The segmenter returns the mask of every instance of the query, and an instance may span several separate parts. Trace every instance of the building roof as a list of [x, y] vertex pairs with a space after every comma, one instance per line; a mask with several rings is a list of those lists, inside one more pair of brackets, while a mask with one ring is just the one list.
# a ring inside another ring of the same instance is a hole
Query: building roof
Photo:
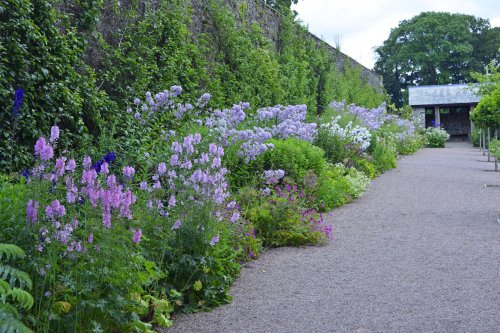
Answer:
[[419, 86], [414, 86], [408, 87], [409, 95], [409, 106], [435, 106], [446, 105], [469, 104], [477, 104], [481, 98], [477, 93], [477, 86], [470, 87], [468, 84], [456, 84], [452, 85], [441, 85]]

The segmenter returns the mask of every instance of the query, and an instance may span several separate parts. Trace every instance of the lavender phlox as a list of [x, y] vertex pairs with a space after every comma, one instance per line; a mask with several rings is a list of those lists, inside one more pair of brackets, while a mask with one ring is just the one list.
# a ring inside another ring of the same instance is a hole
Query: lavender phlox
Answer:
[[55, 125], [51, 127], [51, 133], [49, 141], [52, 143], [56, 142], [59, 139], [60, 131], [58, 126]]

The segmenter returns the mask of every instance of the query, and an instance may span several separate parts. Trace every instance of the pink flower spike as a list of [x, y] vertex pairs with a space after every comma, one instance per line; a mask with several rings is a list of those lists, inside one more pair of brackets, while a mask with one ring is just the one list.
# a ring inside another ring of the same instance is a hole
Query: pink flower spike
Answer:
[[52, 126], [51, 131], [51, 133], [49, 141], [52, 143], [58, 140], [59, 138], [60, 131], [58, 126]]
[[125, 166], [122, 171], [124, 176], [128, 178], [132, 178], [135, 173], [135, 169], [133, 167], [129, 166]]
[[132, 240], [135, 244], [139, 244], [141, 240], [142, 235], [142, 231], [141, 228], [136, 229], [138, 230], [132, 230], [133, 234]]

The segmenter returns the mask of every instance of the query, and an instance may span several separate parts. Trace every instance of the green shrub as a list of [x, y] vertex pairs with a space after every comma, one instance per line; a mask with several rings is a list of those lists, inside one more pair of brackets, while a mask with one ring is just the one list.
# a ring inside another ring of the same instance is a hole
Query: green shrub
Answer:
[[299, 189], [296, 185], [291, 185], [285, 182], [282, 186], [276, 186], [268, 193], [263, 193], [258, 205], [256, 205], [246, 211], [245, 215], [255, 226], [256, 233], [258, 237], [262, 238], [264, 245], [271, 246], [283, 246], [311, 244], [317, 244], [325, 241], [331, 234], [331, 226], [324, 224], [323, 214], [319, 213], [314, 210], [308, 208], [311, 198], [308, 199], [304, 191]]
[[432, 127], [430, 127], [424, 130], [424, 136], [426, 143], [426, 147], [435, 148], [444, 148], [445, 146], [446, 141], [450, 138], [450, 136], [444, 129], [440, 128]]
[[294, 138], [290, 138], [285, 140], [269, 140], [275, 147], [258, 156], [256, 160], [245, 163], [237, 154], [239, 147], [236, 146], [230, 147], [224, 157], [225, 165], [230, 171], [229, 177], [229, 182], [232, 188], [237, 189], [250, 185], [259, 186], [262, 179], [261, 176], [265, 170], [275, 170], [280, 169], [285, 171], [285, 175], [302, 186], [306, 175], [311, 171], [316, 175], [320, 175], [326, 170], [327, 164], [324, 158], [324, 151], [308, 142]]
[[398, 154], [397, 150], [396, 145], [390, 138], [376, 137], [374, 141], [373, 139], [370, 147], [371, 151], [370, 152], [372, 158], [372, 162], [376, 169], [379, 174], [396, 167], [397, 163], [396, 164]]
[[329, 167], [326, 173], [319, 179], [316, 193], [317, 197], [316, 203], [321, 210], [329, 210], [348, 202], [353, 199], [360, 197], [362, 193], [366, 190], [370, 180], [364, 173], [359, 171], [354, 168], [348, 168], [341, 164], [337, 164]]

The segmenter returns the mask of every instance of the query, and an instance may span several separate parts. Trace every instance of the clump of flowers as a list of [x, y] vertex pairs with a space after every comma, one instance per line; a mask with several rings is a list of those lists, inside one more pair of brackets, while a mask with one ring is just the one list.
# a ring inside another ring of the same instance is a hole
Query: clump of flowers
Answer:
[[366, 151], [370, 145], [371, 134], [367, 128], [359, 126], [358, 125], [354, 126], [351, 120], [345, 127], [341, 127], [338, 123], [341, 118], [340, 115], [332, 119], [332, 121], [321, 125], [320, 130], [324, 131], [330, 135], [338, 137], [342, 140], [346, 140], [347, 143], [359, 148], [362, 151]]

